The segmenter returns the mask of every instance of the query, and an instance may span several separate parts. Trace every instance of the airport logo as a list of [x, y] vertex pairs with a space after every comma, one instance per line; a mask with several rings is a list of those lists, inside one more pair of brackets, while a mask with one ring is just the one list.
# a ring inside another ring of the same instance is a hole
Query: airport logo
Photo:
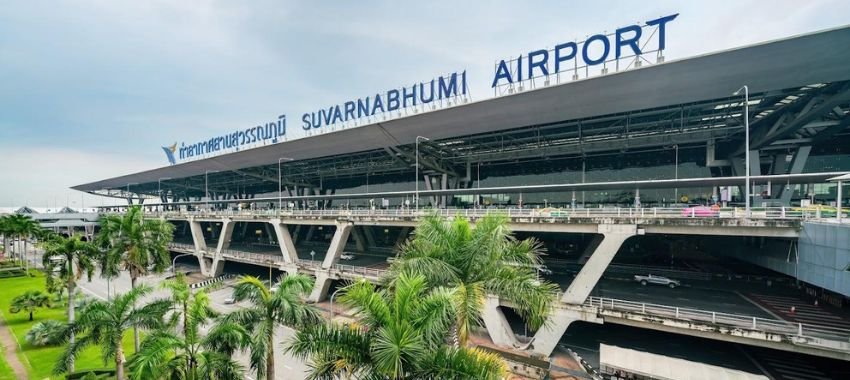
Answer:
[[171, 165], [177, 164], [175, 159], [174, 154], [176, 152], [177, 144], [176, 142], [170, 146], [163, 146], [162, 148], [167, 157], [168, 160]]

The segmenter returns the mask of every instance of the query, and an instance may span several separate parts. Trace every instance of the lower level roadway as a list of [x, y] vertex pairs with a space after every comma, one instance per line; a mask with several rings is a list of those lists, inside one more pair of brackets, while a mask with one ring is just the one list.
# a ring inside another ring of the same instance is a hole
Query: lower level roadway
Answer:
[[611, 358], [600, 357], [600, 345], [615, 346], [624, 349], [650, 353], [666, 358], [671, 358], [760, 375], [776, 380], [837, 380], [850, 378], [850, 366], [845, 362], [801, 354], [730, 343], [611, 324], [599, 325], [588, 323], [575, 323], [568, 328], [560, 344], [561, 349], [569, 348], [577, 353], [595, 368], [599, 368], [603, 364], [610, 364]]

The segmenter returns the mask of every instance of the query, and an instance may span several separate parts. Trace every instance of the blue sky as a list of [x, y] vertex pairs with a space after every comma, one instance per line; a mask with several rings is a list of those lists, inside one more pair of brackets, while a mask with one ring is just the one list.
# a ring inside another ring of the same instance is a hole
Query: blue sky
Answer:
[[686, 57], [832, 27], [850, 24], [850, 1], [713, 1], [709, 2], [635, 1], [578, 2], [454, 1], [404, 2], [384, 1], [330, 2], [250, 1], [6, 1], [0, 9], [0, 169], [0, 207], [28, 203], [33, 206], [99, 204], [102, 200], [69, 190], [69, 186], [168, 164], [160, 147], [178, 141], [193, 141], [260, 124], [287, 113], [290, 134], [300, 133], [300, 115], [328, 105], [425, 80], [447, 72], [468, 70], [473, 100], [487, 99], [494, 61], [677, 12], [681, 16], [668, 25], [668, 60]]

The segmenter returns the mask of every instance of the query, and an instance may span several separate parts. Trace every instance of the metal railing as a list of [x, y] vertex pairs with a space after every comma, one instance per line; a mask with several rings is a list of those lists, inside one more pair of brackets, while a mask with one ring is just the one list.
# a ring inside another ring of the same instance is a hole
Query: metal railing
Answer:
[[822, 339], [847, 343], [850, 342], [850, 329], [845, 329], [791, 322], [787, 321], [724, 313], [672, 306], [652, 304], [601, 297], [591, 297], [585, 302], [585, 306], [595, 307], [602, 313], [607, 310], [640, 314], [651, 316], [659, 316], [690, 321], [695, 321], [744, 329], [797, 337]]
[[376, 279], [384, 276], [387, 272], [387, 270], [383, 269], [364, 267], [360, 267], [351, 265], [341, 264], [336, 264], [333, 268], [339, 271], [341, 275], [346, 274], [351, 274], [358, 275], [363, 277]]
[[[349, 217], [395, 217], [414, 218], [435, 214], [448, 217], [459, 215], [470, 218], [482, 217], [490, 213], [500, 213], [512, 218], [536, 218], [559, 219], [582, 218], [644, 218], [685, 219], [689, 218], [706, 219], [736, 219], [747, 218], [744, 208], [711, 208], [707, 207], [673, 208], [656, 207], [650, 208], [632, 208], [608, 207], [606, 208], [552, 208], [536, 209], [502, 208], [458, 209], [449, 208], [443, 209], [425, 209], [415, 210], [406, 208], [392, 209], [374, 209], [278, 210], [209, 210], [187, 211], [162, 211], [148, 212], [149, 216], [170, 217], [198, 216], [220, 217], [246, 216], [255, 217], [330, 217], [334, 218]], [[836, 211], [826, 208], [767, 207], [751, 209], [749, 219], [788, 219], [792, 220], [833, 218]]]

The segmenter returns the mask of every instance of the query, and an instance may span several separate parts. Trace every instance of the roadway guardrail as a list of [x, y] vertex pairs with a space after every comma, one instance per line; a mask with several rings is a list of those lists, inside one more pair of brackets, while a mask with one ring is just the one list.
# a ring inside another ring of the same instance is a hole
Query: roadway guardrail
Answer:
[[244, 216], [289, 217], [409, 217], [414, 218], [434, 214], [449, 217], [458, 215], [471, 218], [481, 217], [490, 213], [501, 213], [513, 218], [552, 218], [557, 219], [580, 218], [673, 218], [736, 219], [744, 218], [755, 219], [821, 219], [834, 216], [835, 211], [819, 208], [770, 207], [760, 208], [752, 208], [749, 217], [743, 208], [712, 208], [699, 206], [686, 208], [665, 208], [661, 207], [645, 208], [610, 207], [602, 208], [552, 208], [536, 209], [502, 208], [458, 209], [451, 208], [441, 209], [423, 209], [417, 210], [405, 208], [393, 209], [351, 209], [305, 210], [279, 209], [259, 210], [208, 210], [186, 211], [159, 211], [149, 212], [148, 215], [165, 217], [200, 216], [223, 217]]
[[601, 297], [589, 297], [584, 306], [595, 307], [602, 313], [607, 310], [642, 314], [650, 316], [657, 316], [722, 325], [745, 329], [796, 337], [822, 339], [845, 343], [850, 342], [850, 330], [792, 322], [787, 321], [724, 313], [672, 306], [652, 304]]

